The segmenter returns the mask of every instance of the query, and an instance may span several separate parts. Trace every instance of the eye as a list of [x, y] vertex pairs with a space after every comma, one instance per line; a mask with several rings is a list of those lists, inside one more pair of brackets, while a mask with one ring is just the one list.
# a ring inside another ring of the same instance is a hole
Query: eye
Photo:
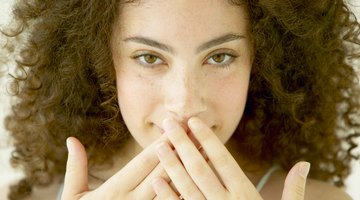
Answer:
[[143, 54], [141, 55], [135, 56], [134, 59], [136, 59], [140, 64], [145, 65], [157, 65], [164, 64], [164, 61], [157, 56], [150, 54]]
[[208, 64], [212, 64], [216, 65], [221, 64], [228, 64], [233, 60], [235, 56], [225, 53], [220, 53], [218, 54], [212, 55], [207, 61]]
[[210, 55], [205, 62], [205, 64], [209, 64], [216, 67], [222, 68], [229, 67], [232, 62], [238, 57], [238, 54], [234, 51], [230, 49], [221, 49], [217, 51], [216, 51], [211, 54]]

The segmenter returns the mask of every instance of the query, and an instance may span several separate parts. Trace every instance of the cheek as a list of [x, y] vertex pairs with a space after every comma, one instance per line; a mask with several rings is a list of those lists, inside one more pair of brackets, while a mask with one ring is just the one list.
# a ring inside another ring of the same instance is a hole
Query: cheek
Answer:
[[245, 105], [248, 89], [249, 82], [249, 78], [248, 73], [236, 73], [226, 77], [219, 79], [211, 85], [213, 95], [215, 98], [215, 100], [222, 110], [227, 111], [233, 111], [229, 113], [239, 113], [241, 114], [243, 109]]
[[158, 135], [153, 128], [147, 121], [149, 117], [154, 111], [157, 105], [158, 99], [156, 99], [156, 95], [153, 84], [149, 84], [149, 82], [145, 80], [135, 72], [130, 70], [128, 71], [117, 72], [117, 87], [119, 103], [121, 114], [128, 129], [133, 137], [141, 147], [145, 148], [147, 146], [156, 139]]
[[120, 71], [122, 72], [117, 72], [117, 87], [119, 103], [121, 113], [126, 124], [131, 132], [133, 128], [142, 126], [141, 123], [144, 122], [145, 118], [151, 111], [154, 106], [153, 105], [155, 101], [154, 96], [153, 89], [152, 85], [145, 81], [143, 79], [141, 76], [133, 72]]
[[215, 113], [221, 121], [221, 128], [218, 133], [221, 140], [225, 143], [231, 136], [235, 130], [243, 114], [246, 102], [247, 96], [248, 86], [248, 82], [249, 78], [246, 76], [235, 76], [233, 77], [228, 77], [225, 79], [221, 80], [213, 85], [211, 86], [214, 88], [212, 96], [214, 95], [213, 102]]

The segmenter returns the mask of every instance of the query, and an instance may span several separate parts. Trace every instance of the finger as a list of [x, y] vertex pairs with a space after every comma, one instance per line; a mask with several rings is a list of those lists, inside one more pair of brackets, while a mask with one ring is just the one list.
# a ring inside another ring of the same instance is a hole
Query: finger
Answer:
[[88, 191], [88, 177], [87, 158], [85, 150], [83, 146], [80, 141], [73, 137], [69, 137], [66, 141], [68, 150], [68, 156], [64, 183], [64, 187], [61, 199], [71, 200], [85, 192]]
[[134, 198], [135, 197], [139, 199], [143, 199], [154, 198], [156, 195], [152, 185], [152, 182], [154, 178], [158, 178], [160, 177], [164, 180], [168, 182], [170, 182], [171, 181], [165, 170], [161, 164], [159, 163], [153, 170], [133, 191]]
[[205, 198], [188, 174], [185, 169], [181, 162], [179, 160], [175, 153], [170, 147], [167, 143], [162, 143], [157, 146], [157, 147], [159, 158], [162, 165], [166, 171], [180, 194], [186, 199], [205, 199]]
[[[197, 118], [191, 118], [188, 122], [189, 127], [193, 133], [195, 137], [201, 145], [212, 165], [217, 174], [220, 178], [222, 182], [229, 191], [235, 191], [239, 188], [247, 188], [242, 192], [251, 194], [256, 190], [253, 185], [243, 172], [239, 166], [236, 161], [221, 141], [207, 125]], [[248, 189], [250, 186], [251, 190]]]
[[282, 196], [282, 200], [303, 200], [305, 195], [305, 188], [307, 176], [309, 172], [310, 168], [310, 163], [306, 162], [297, 162], [299, 163], [295, 164], [289, 172], [285, 180], [283, 192]]
[[179, 194], [179, 193], [175, 186], [169, 177], [162, 165], [159, 163], [155, 168], [143, 181], [140, 185], [133, 190], [134, 197], [143, 197], [138, 199], [142, 199], [151, 198], [156, 198], [156, 194], [153, 189], [152, 182], [153, 179], [156, 178], [160, 177], [164, 180], [168, 182], [170, 186], [175, 192], [175, 193]]
[[169, 185], [167, 181], [159, 177], [152, 180], [152, 185], [155, 192], [157, 196], [156, 199], [177, 200], [179, 200], [179, 198], [177, 194], [175, 192]]
[[147, 147], [127, 164], [119, 171], [115, 174], [106, 182], [99, 188], [100, 190], [109, 191], [109, 190], [113, 191], [115, 185], [117, 189], [118, 188], [122, 188], [122, 191], [118, 190], [116, 191], [121, 192], [129, 192], [135, 190], [141, 183], [154, 169], [159, 163], [159, 160], [156, 154], [155, 147], [158, 143], [164, 141], [166, 142], [167, 140], [166, 136], [162, 136]]
[[[185, 167], [187, 172], [205, 197], [208, 198], [214, 198], [224, 195], [225, 189], [206, 161], [186, 133], [182, 127], [178, 123], [171, 119], [165, 119], [164, 124], [165, 132], [171, 142], [174, 146], [182, 162]], [[176, 181], [182, 182], [180, 180], [172, 180], [176, 186]], [[170, 174], [168, 175], [172, 178]]]

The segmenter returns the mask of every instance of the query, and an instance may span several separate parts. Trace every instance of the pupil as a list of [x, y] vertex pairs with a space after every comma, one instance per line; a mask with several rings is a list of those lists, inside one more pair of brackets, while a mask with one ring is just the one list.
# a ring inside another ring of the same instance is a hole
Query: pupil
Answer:
[[225, 56], [224, 54], [217, 54], [219, 55], [215, 55], [214, 60], [215, 62], [219, 62], [218, 63], [223, 61]]
[[145, 59], [148, 63], [154, 63], [156, 61], [156, 57], [152, 55], [147, 55], [146, 54]]

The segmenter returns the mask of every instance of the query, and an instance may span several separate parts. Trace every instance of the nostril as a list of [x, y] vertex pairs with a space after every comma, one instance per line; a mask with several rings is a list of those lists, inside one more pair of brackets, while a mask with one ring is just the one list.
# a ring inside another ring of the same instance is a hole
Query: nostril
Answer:
[[217, 125], [213, 125], [212, 127], [211, 125], [211, 130], [214, 131], [219, 128], [218, 127]]

